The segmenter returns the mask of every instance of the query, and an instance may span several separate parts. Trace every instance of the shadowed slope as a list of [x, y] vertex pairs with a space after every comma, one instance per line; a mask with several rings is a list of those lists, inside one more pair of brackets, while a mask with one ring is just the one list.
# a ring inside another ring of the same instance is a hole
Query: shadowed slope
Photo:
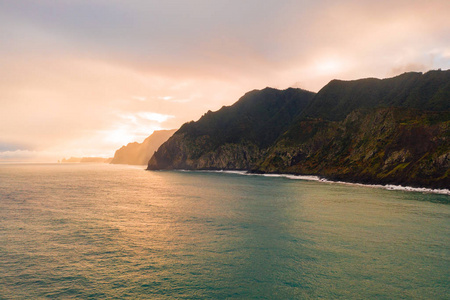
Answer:
[[404, 107], [424, 110], [437, 111], [446, 111], [450, 110], [450, 71], [431, 71], [424, 74], [420, 73], [406, 73], [392, 78], [382, 79], [371, 78], [349, 81], [333, 80], [318, 92], [314, 99], [302, 114], [302, 118], [319, 118], [336, 121], [342, 120], [351, 112], [356, 109], [363, 108], [390, 107]]
[[198, 121], [185, 124], [156, 152], [149, 162], [148, 169], [237, 169], [255, 172], [286, 173], [323, 176], [333, 179], [369, 183], [396, 184], [442, 188], [450, 188], [450, 70], [424, 73], [406, 73], [397, 77], [380, 80], [371, 78], [352, 81], [333, 80], [317, 94], [291, 89], [280, 91], [268, 88], [248, 93], [232, 106], [223, 108], [216, 112], [208, 112]]
[[183, 125], [166, 143], [162, 145], [149, 162], [148, 169], [247, 169], [253, 166], [262, 156], [266, 148], [272, 144], [290, 125], [293, 120], [306, 106], [313, 97], [314, 93], [298, 89], [288, 89], [283, 91], [270, 88], [255, 90], [246, 94], [232, 106], [222, 108], [216, 112], [209, 111], [196, 122], [190, 122]]

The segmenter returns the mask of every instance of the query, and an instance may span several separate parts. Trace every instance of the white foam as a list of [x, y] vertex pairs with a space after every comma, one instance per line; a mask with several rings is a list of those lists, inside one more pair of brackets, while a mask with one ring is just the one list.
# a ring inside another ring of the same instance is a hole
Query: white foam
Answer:
[[178, 169], [175, 171], [186, 172], [191, 172], [210, 173], [225, 173], [230, 174], [247, 175], [253, 175], [246, 171], [230, 170], [190, 170], [182, 169]]
[[[260, 174], [261, 176], [268, 177], [274, 177], [285, 178], [294, 180], [298, 180], [317, 181], [322, 181], [324, 180], [317, 176], [307, 175], [299, 175], [281, 174]], [[256, 173], [255, 175], [257, 175]]]
[[378, 188], [387, 190], [400, 191], [412, 192], [429, 193], [446, 195], [450, 195], [450, 189], [442, 189], [420, 188], [406, 186], [394, 185], [365, 184], [357, 183], [353, 183], [341, 181], [334, 181], [312, 175], [303, 175], [281, 174], [275, 174], [263, 173], [265, 174], [249, 173], [248, 171], [228, 170], [179, 170], [177, 171], [190, 172], [200, 172], [221, 173], [234, 174], [238, 175], [253, 176], [258, 176], [280, 178], [284, 178], [294, 180], [298, 180], [315, 181], [327, 183], [335, 183], [354, 186], [368, 187], [373, 188]]

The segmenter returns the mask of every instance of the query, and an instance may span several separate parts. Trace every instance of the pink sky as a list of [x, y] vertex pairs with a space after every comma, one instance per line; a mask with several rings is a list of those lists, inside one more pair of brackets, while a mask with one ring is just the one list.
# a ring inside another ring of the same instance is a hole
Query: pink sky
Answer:
[[53, 161], [70, 156], [113, 156], [115, 150], [127, 142], [141, 141], [155, 130], [177, 128], [185, 122], [197, 119], [208, 110], [216, 110], [225, 105], [230, 105], [247, 91], [268, 86], [283, 89], [295, 86], [316, 92], [332, 79], [355, 79], [365, 77], [390, 77], [408, 71], [421, 71], [450, 68], [450, 1], [283, 1], [194, 0], [190, 1], [122, 1], [101, 0], [58, 1], [44, 0], [14, 1], [0, 0], [0, 106], [0, 161], [11, 160]]

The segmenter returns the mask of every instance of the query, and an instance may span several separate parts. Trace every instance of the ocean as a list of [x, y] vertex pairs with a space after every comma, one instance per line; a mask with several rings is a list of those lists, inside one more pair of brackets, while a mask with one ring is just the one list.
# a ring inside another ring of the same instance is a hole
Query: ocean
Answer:
[[0, 299], [103, 299], [421, 299], [450, 299], [450, 195], [425, 192], [396, 190], [285, 177], [263, 176], [244, 176], [239, 173], [213, 172], [145, 171], [143, 167], [99, 164], [0, 164]]

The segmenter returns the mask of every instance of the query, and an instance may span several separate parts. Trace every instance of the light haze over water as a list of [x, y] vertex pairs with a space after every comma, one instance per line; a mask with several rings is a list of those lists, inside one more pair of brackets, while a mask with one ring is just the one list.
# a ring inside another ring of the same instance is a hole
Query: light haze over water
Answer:
[[144, 171], [143, 167], [91, 164], [2, 164], [0, 171], [0, 299], [52, 298], [245, 299], [450, 299], [450, 197], [446, 195], [386, 190], [367, 187], [269, 177], [219, 173], [163, 171], [159, 172]]

